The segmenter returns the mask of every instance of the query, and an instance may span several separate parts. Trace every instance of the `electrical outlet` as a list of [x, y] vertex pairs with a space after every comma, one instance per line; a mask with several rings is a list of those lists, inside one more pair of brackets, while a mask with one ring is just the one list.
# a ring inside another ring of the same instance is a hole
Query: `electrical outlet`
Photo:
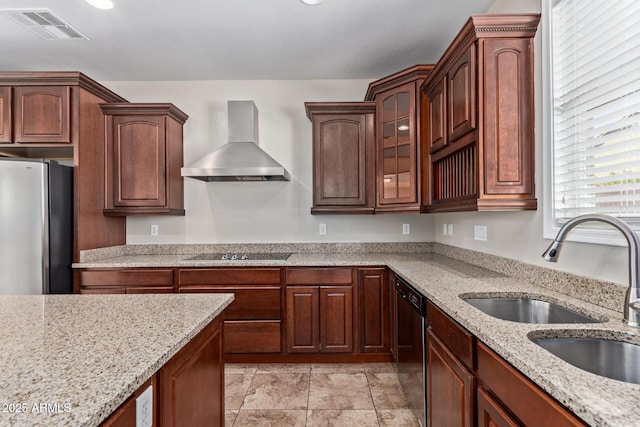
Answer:
[[410, 233], [410, 224], [403, 224], [402, 227], [402, 234], [407, 235], [411, 234]]
[[444, 223], [442, 228], [442, 232], [443, 236], [447, 236], [448, 234], [448, 224]]
[[323, 223], [324, 224], [319, 224], [319, 234], [322, 235], [326, 235], [327, 233], [327, 225]]
[[483, 241], [487, 241], [488, 237], [487, 226], [480, 226], [476, 225], [475, 227], [474, 225], [474, 240]]
[[453, 224], [447, 224], [448, 237], [449, 236], [453, 236]]
[[136, 427], [153, 427], [153, 389], [150, 385], [140, 396], [136, 398]]
[[150, 234], [156, 236], [154, 235], [158, 235], [159, 229], [158, 224], [152, 224], [150, 227]]

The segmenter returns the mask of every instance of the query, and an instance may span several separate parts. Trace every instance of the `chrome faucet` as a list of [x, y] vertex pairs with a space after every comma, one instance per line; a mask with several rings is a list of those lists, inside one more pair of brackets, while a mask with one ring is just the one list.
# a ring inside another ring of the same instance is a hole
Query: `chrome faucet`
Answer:
[[575, 217], [570, 220], [561, 227], [555, 239], [542, 256], [547, 261], [552, 262], [556, 262], [565, 239], [569, 232], [576, 226], [582, 223], [591, 221], [602, 222], [609, 224], [618, 229], [624, 236], [628, 243], [629, 265], [629, 286], [627, 290], [623, 310], [623, 320], [625, 324], [636, 327], [640, 327], [640, 292], [639, 271], [640, 259], [639, 261], [640, 241], [637, 235], [626, 222], [612, 216], [599, 214], [588, 214]]

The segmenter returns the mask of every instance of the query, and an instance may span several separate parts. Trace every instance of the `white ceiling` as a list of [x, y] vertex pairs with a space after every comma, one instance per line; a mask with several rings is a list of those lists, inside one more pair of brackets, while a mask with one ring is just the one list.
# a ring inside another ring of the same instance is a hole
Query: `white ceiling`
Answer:
[[415, 64], [436, 62], [470, 15], [485, 12], [495, 0], [325, 0], [318, 6], [305, 6], [297, 0], [114, 0], [114, 8], [106, 11], [94, 8], [83, 0], [0, 0], [0, 9], [48, 8], [90, 39], [48, 41], [40, 38], [4, 15], [0, 15], [0, 71], [29, 71], [52, 70], [80, 71], [97, 80], [109, 81], [120, 80], [316, 79], [376, 79]]

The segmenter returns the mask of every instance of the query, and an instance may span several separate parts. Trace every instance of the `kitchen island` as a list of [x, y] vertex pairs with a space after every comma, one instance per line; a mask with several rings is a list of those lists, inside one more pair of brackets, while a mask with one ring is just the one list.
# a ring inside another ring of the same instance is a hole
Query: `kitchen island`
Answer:
[[234, 300], [232, 294], [200, 295], [172, 295], [74, 295], [0, 296], [0, 321], [2, 333], [0, 340], [0, 367], [3, 377], [0, 386], [0, 426], [18, 425], [41, 426], [97, 426], [116, 410], [135, 392], [170, 361], [202, 331], [222, 318], [224, 309]]
[[[605, 426], [622, 426], [635, 425], [640, 416], [640, 385], [613, 380], [584, 371], [559, 359], [530, 340], [529, 336], [573, 334], [598, 336], [640, 344], [640, 330], [623, 325], [621, 308], [626, 287], [568, 274], [495, 256], [438, 244], [407, 245], [399, 244], [279, 244], [275, 245], [136, 245], [112, 248], [100, 254], [101, 258], [86, 259], [73, 266], [79, 269], [139, 269], [168, 268], [172, 269], [278, 267], [286, 270], [310, 267], [384, 266], [413, 285], [437, 307], [494, 352], [587, 424]], [[464, 301], [461, 296], [504, 296], [536, 298], [555, 303], [601, 321], [601, 323], [577, 324], [531, 324], [506, 321], [485, 314]], [[189, 258], [200, 252], [241, 252], [261, 250], [277, 252], [294, 252], [286, 261], [195, 261]]]

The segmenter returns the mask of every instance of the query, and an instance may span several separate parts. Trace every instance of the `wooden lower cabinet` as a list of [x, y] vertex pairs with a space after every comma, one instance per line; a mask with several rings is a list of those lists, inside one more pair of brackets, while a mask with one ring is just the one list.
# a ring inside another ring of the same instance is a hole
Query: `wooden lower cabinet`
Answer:
[[358, 300], [359, 313], [358, 317], [359, 351], [363, 353], [390, 353], [390, 318], [389, 305], [390, 293], [386, 268], [359, 268], [358, 273]]
[[223, 316], [220, 316], [204, 328], [100, 425], [102, 427], [136, 427], [136, 399], [151, 386], [153, 391], [153, 407], [152, 411], [153, 426], [171, 427], [188, 426], [209, 426], [218, 427], [224, 425], [224, 372], [222, 344], [223, 340]]
[[426, 375], [427, 411], [428, 425], [443, 427], [473, 427], [475, 418], [474, 409], [476, 383], [474, 374], [465, 367], [457, 358], [431, 331], [427, 330], [426, 345], [427, 371]]
[[535, 426], [573, 427], [586, 425], [571, 412], [471, 334], [454, 320], [429, 301], [427, 307], [426, 358], [427, 375], [426, 388], [428, 425], [432, 427], [464, 426], [495, 427]]
[[192, 269], [179, 269], [178, 274], [178, 292], [183, 293], [234, 293], [235, 299], [226, 310], [225, 331], [225, 354], [248, 354], [281, 353], [282, 323], [281, 319], [282, 303], [281, 268], [194, 268]]
[[287, 288], [287, 349], [289, 353], [308, 352], [341, 353], [351, 353], [353, 349], [353, 309], [353, 286], [292, 286]]
[[159, 374], [160, 390], [159, 420], [162, 427], [195, 426], [224, 426], [224, 374], [222, 336], [223, 336], [222, 321], [218, 319], [208, 326], [162, 367]]

